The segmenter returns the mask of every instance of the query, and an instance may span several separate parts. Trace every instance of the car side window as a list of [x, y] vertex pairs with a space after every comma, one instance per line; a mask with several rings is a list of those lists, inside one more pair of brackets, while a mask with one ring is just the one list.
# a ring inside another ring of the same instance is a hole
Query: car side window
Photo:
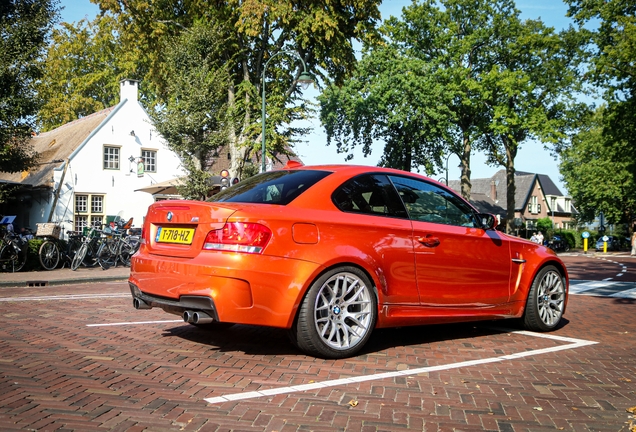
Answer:
[[365, 174], [353, 178], [347, 181], [337, 188], [332, 195], [332, 200], [336, 207], [342, 211], [347, 212], [405, 218], [409, 217], [400, 198], [386, 175], [379, 175]]
[[400, 176], [389, 176], [402, 199], [410, 217], [413, 220], [459, 226], [476, 228], [480, 226], [472, 208], [460, 198], [449, 191], [427, 182]]

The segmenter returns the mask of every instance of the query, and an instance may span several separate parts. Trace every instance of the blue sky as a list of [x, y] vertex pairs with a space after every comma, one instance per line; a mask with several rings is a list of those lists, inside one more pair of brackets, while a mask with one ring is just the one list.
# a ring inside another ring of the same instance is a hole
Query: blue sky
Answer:
[[[516, 171], [532, 172], [549, 175], [563, 193], [567, 193], [558, 170], [558, 162], [542, 144], [537, 142], [526, 142], [521, 147], [515, 160]], [[314, 132], [306, 138], [307, 143], [299, 143], [296, 147], [297, 152], [305, 164], [343, 163], [345, 156], [337, 153], [334, 145], [326, 146], [326, 137], [317, 118], [310, 121]], [[568, 7], [560, 0], [525, 0], [517, 2], [517, 7], [521, 12], [522, 18], [529, 19], [541, 18], [544, 23], [559, 30], [568, 26], [571, 22], [565, 15]], [[85, 17], [91, 19], [99, 12], [99, 8], [88, 0], [61, 0], [60, 4], [63, 8], [62, 13], [62, 20], [68, 22], [76, 22]], [[483, 154], [473, 154], [471, 161], [472, 178], [482, 178], [491, 176], [502, 167], [486, 165]], [[411, 4], [411, 0], [384, 0], [380, 7], [382, 18], [387, 18], [392, 15], [400, 17], [402, 8]], [[354, 152], [353, 163], [365, 165], [375, 165], [380, 160], [384, 144], [378, 143], [373, 149], [372, 154], [366, 158], [359, 152]], [[454, 155], [449, 158], [449, 179], [460, 179], [459, 159]], [[307, 98], [311, 100], [317, 96], [318, 92], [310, 89], [306, 93]], [[441, 171], [432, 177], [438, 179], [445, 177], [445, 172]]]

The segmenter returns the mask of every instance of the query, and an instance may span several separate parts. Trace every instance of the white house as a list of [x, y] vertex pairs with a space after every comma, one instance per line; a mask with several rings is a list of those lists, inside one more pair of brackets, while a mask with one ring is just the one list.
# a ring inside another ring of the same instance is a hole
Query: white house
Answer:
[[120, 84], [120, 102], [116, 105], [33, 137], [32, 144], [40, 156], [40, 165], [28, 172], [9, 174], [0, 172], [0, 181], [18, 186], [16, 194], [1, 209], [4, 214], [14, 214], [18, 216], [14, 225], [35, 228], [38, 222], [57, 222], [61, 224], [63, 233], [69, 230], [78, 231], [88, 225], [105, 223], [107, 216], [122, 214], [124, 218], [134, 217], [134, 226], [141, 227], [148, 207], [155, 200], [151, 194], [136, 190], [153, 184], [166, 181], [184, 174], [179, 159], [153, 127], [148, 115], [138, 100], [138, 82], [134, 80], [122, 80]]

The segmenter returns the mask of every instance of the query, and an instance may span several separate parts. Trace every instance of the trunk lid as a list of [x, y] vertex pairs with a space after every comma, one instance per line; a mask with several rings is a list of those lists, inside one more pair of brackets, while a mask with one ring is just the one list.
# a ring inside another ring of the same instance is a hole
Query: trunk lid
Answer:
[[149, 207], [145, 221], [147, 228], [146, 249], [150, 254], [175, 257], [192, 258], [198, 255], [202, 250], [205, 238], [210, 231], [223, 228], [227, 220], [237, 209], [231, 204], [224, 204], [196, 201], [175, 200], [157, 202]]

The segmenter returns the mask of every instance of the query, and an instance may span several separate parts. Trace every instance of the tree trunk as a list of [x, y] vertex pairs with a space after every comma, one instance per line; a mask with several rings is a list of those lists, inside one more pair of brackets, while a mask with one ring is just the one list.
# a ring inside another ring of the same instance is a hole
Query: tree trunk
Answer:
[[463, 150], [461, 156], [461, 176], [460, 180], [461, 188], [461, 194], [464, 199], [469, 200], [471, 193], [471, 188], [472, 186], [470, 181], [471, 175], [470, 165], [471, 149], [471, 143], [467, 132], [463, 132]]
[[507, 192], [506, 203], [507, 201], [506, 220], [507, 218], [506, 227], [506, 233], [514, 233], [514, 225], [513, 225], [515, 214], [515, 196], [516, 192], [514, 160], [517, 153], [517, 146], [516, 142], [512, 142], [505, 138], [502, 138], [506, 152], [506, 170]]
[[[230, 157], [230, 167], [229, 165], [230, 178], [242, 178], [246, 155], [250, 149], [244, 146], [247, 138], [243, 133], [237, 134], [236, 127], [232, 118], [229, 127], [229, 143], [227, 151]], [[230, 114], [235, 112], [235, 89], [234, 85], [231, 81], [228, 90], [228, 105]], [[247, 108], [243, 121], [244, 131], [251, 120], [250, 111]], [[250, 98], [248, 93], [245, 97], [246, 108], [249, 106]]]

